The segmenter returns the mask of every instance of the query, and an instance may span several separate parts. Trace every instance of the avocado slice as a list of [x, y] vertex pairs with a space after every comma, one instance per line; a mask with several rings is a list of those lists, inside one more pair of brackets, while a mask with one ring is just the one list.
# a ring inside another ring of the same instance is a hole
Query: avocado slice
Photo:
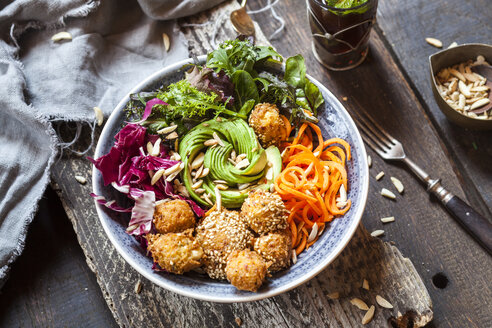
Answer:
[[[273, 146], [266, 150], [261, 147], [253, 130], [243, 119], [226, 120], [222, 117], [220, 122], [214, 119], [201, 123], [188, 132], [182, 139], [179, 146], [179, 153], [185, 165], [181, 173], [182, 179], [192, 199], [202, 205], [211, 207], [209, 203], [199, 196], [209, 193], [211, 202], [215, 202], [215, 180], [222, 180], [226, 182], [229, 188], [221, 191], [222, 205], [228, 208], [235, 208], [240, 207], [247, 196], [249, 189], [263, 188], [268, 189], [276, 176], [280, 173], [282, 163], [279, 150]], [[191, 173], [191, 163], [200, 152], [205, 152], [204, 167], [209, 169], [209, 174], [205, 177], [201, 188], [205, 189], [204, 193], [199, 194], [192, 188], [193, 180]], [[238, 155], [245, 154], [249, 161], [249, 166], [238, 170], [228, 159], [234, 149]], [[204, 142], [213, 138], [214, 132], [218, 135], [224, 145], [218, 145], [210, 147], [205, 146]], [[238, 185], [250, 183], [251, 187], [245, 190], [238, 190]], [[266, 176], [269, 169], [273, 169], [273, 178], [267, 181]], [[268, 161], [272, 165], [267, 165]]]

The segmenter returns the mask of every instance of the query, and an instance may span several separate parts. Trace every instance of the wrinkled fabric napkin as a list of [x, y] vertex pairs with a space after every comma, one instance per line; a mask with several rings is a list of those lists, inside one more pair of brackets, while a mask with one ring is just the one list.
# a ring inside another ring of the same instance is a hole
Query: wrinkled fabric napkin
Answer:
[[[194, 14], [218, 4], [224, 0], [140, 0], [136, 1], [28, 0], [0, 1], [0, 217], [0, 288], [6, 279], [10, 265], [23, 250], [27, 229], [37, 209], [37, 205], [49, 181], [50, 168], [56, 159], [57, 146], [61, 143], [52, 125], [62, 121], [85, 123], [93, 126], [95, 121], [93, 106], [101, 108], [107, 117], [120, 99], [135, 85], [146, 77], [164, 66], [188, 57], [188, 46], [184, 36], [177, 30], [175, 19]], [[50, 37], [61, 31], [68, 31], [73, 39], [54, 43]], [[168, 34], [172, 45], [167, 53], [163, 45], [162, 33]]]

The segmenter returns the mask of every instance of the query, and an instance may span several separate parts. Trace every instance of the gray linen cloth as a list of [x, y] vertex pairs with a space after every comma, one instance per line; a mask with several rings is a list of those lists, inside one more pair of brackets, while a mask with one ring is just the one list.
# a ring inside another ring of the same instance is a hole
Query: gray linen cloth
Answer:
[[[224, 0], [146, 0], [130, 1], [32, 0], [0, 1], [0, 225], [0, 288], [6, 279], [10, 265], [22, 253], [28, 226], [37, 210], [37, 204], [49, 181], [50, 168], [56, 159], [59, 141], [51, 124], [61, 121], [84, 122], [94, 125], [94, 106], [100, 107], [107, 117], [120, 99], [135, 85], [144, 78], [164, 66], [188, 57], [188, 46], [184, 37], [177, 29], [175, 19], [193, 14], [216, 5]], [[53, 42], [50, 37], [59, 31], [69, 31], [73, 37], [72, 41]], [[162, 38], [163, 31], [172, 39], [169, 53], [164, 50]]]

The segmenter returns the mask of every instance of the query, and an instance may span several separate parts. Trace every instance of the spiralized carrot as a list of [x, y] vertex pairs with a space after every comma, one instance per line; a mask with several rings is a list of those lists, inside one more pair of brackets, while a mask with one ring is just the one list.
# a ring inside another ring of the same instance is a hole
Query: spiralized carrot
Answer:
[[[282, 153], [283, 169], [274, 182], [275, 189], [281, 197], [290, 213], [288, 217], [288, 222], [292, 237], [292, 243], [297, 255], [314, 244], [325, 227], [326, 223], [331, 221], [337, 216], [345, 214], [351, 208], [351, 200], [339, 201], [341, 186], [348, 192], [348, 184], [346, 166], [346, 161], [351, 159], [350, 145], [344, 139], [336, 138], [324, 140], [320, 128], [312, 123], [304, 123], [300, 128], [296, 137], [290, 142], [284, 142], [282, 146]], [[319, 232], [314, 239], [308, 240], [315, 223]], [[287, 138], [293, 129], [285, 118]]]

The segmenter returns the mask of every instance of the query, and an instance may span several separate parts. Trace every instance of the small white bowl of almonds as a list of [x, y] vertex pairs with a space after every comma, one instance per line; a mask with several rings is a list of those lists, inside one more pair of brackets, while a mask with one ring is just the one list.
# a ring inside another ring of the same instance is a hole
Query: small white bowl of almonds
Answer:
[[453, 122], [463, 127], [483, 130], [492, 128], [492, 103], [490, 99], [492, 84], [491, 78], [492, 70], [489, 63], [492, 62], [492, 46], [481, 44], [467, 44], [445, 50], [430, 56], [431, 77], [433, 90], [436, 101], [444, 114]]

